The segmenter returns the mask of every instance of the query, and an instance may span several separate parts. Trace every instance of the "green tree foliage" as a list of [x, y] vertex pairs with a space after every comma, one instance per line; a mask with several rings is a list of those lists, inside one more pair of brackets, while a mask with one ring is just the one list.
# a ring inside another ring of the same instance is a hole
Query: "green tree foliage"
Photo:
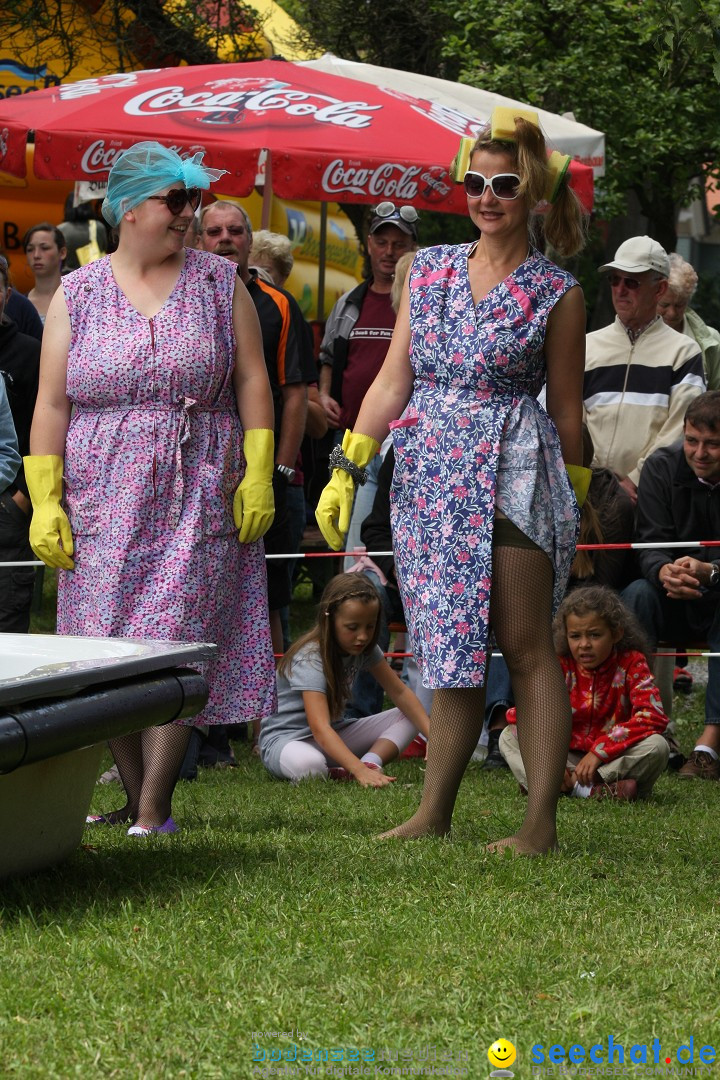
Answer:
[[582, 0], [497, 0], [490, 6], [482, 0], [464, 0], [455, 10], [456, 29], [444, 42], [447, 55], [462, 58], [461, 80], [558, 113], [572, 112], [577, 120], [607, 133], [607, 173], [597, 192], [597, 212], [606, 219], [625, 212], [627, 192], [634, 193], [642, 213], [648, 218], [648, 231], [670, 250], [674, 250], [676, 210], [687, 201], [693, 185], [717, 176], [720, 163], [720, 89], [720, 0], [607, 0], [595, 5]]
[[89, 42], [93, 42], [92, 65], [100, 75], [119, 70], [136, 70], [140, 67], [173, 66], [181, 62], [192, 64], [217, 63], [219, 56], [227, 61], [260, 59], [265, 55], [266, 43], [262, 33], [262, 20], [257, 13], [235, 0], [4, 0], [0, 10], [0, 38], [5, 56], [13, 57], [33, 67], [52, 61], [53, 70], [62, 81], [80, 62], [87, 62]]
[[443, 39], [455, 29], [453, 5], [441, 0], [371, 0], [348, 4], [347, 0], [282, 0], [282, 5], [302, 28], [299, 44], [313, 52], [328, 51], [345, 59], [452, 79], [456, 78], [460, 65], [460, 57], [449, 52], [443, 53]]

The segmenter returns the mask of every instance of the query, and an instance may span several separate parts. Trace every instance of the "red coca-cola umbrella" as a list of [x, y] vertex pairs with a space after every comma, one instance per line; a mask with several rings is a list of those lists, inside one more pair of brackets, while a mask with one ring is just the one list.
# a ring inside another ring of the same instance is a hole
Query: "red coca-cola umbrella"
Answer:
[[[229, 170], [212, 190], [240, 197], [248, 195], [256, 184], [258, 168], [268, 154], [273, 192], [286, 199], [372, 203], [388, 198], [423, 209], [466, 213], [466, 200], [461, 186], [453, 183], [448, 170], [461, 136], [475, 133], [479, 119], [409, 95], [392, 94], [369, 84], [280, 61], [179, 67], [117, 74], [49, 88], [0, 102], [0, 170], [19, 176], [25, 176], [25, 145], [31, 130], [35, 140], [34, 171], [39, 179], [103, 180], [118, 153], [141, 139], [155, 139], [187, 155], [203, 149], [207, 166]], [[593, 170], [573, 162], [571, 182], [586, 207], [593, 206]]]

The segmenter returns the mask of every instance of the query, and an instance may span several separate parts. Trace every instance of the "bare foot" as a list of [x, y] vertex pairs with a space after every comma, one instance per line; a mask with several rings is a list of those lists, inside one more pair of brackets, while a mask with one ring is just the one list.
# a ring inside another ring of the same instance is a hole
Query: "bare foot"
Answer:
[[448, 835], [450, 831], [450, 823], [438, 822], [434, 824], [427, 820], [423, 820], [419, 814], [415, 814], [408, 821], [393, 829], [378, 835], [376, 839], [419, 839], [426, 836], [438, 836], [443, 837]]
[[539, 847], [528, 842], [517, 835], [508, 837], [487, 845], [486, 849], [487, 853], [504, 855], [508, 851], [514, 856], [535, 857], [550, 854], [560, 849], [556, 839], [546, 846]]

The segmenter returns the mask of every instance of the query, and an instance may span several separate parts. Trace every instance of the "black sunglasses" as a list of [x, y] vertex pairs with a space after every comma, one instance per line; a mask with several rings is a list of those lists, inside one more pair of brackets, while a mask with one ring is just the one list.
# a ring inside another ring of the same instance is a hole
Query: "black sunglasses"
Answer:
[[633, 291], [637, 290], [642, 283], [636, 279], [616, 274], [609, 275], [609, 281], [612, 288], [617, 288], [623, 283], [628, 290]]
[[494, 196], [499, 199], [509, 201], [517, 198], [521, 181], [519, 176], [515, 174], [497, 174], [489, 179], [479, 172], [467, 171], [463, 179], [464, 188], [468, 198], [477, 199], [482, 197], [487, 187], [490, 187]]
[[202, 194], [199, 188], [181, 189], [172, 188], [166, 195], [157, 195], [148, 197], [149, 200], [161, 201], [165, 203], [170, 213], [174, 216], [178, 216], [184, 209], [188, 203], [194, 213], [200, 205]]

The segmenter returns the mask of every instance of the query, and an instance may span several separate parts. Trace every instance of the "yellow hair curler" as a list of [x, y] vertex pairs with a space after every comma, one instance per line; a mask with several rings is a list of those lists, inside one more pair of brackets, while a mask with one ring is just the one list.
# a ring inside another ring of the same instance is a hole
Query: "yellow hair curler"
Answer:
[[544, 196], [545, 201], [551, 203], [555, 202], [563, 182], [568, 171], [571, 160], [570, 156], [564, 155], [557, 151], [553, 151], [548, 160], [549, 173]]
[[453, 180], [457, 183], [462, 183], [465, 174], [468, 170], [473, 147], [476, 141], [476, 137], [461, 137], [458, 150], [450, 166], [450, 174]]
[[539, 119], [536, 111], [517, 107], [497, 106], [493, 110], [491, 117], [491, 139], [501, 141], [512, 142], [516, 141], [515, 128], [515, 118], [521, 118], [539, 128]]

